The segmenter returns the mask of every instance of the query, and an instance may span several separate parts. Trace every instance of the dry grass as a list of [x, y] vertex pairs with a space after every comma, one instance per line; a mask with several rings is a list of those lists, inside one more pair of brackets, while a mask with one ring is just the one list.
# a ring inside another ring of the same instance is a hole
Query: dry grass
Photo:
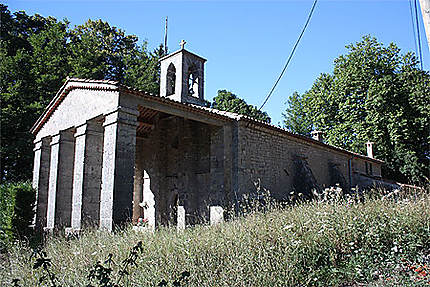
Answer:
[[[196, 226], [178, 234], [172, 229], [159, 229], [154, 233], [137, 233], [128, 228], [116, 233], [88, 231], [78, 239], [69, 240], [59, 237], [49, 238], [45, 248], [48, 257], [52, 258], [53, 264], [52, 268], [62, 286], [86, 286], [89, 268], [97, 261], [103, 261], [110, 252], [118, 263], [126, 257], [129, 249], [139, 241], [143, 241], [144, 251], [137, 260], [137, 267], [133, 269], [127, 286], [154, 286], [163, 279], [171, 280], [183, 271], [190, 271], [190, 286], [363, 286], [413, 286], [428, 286], [411, 274], [403, 271], [404, 260], [415, 262], [430, 255], [430, 196], [426, 195], [420, 198], [396, 200], [376, 199], [354, 204], [351, 200], [335, 200], [328, 202], [314, 202], [298, 205], [284, 209], [274, 208], [267, 212], [250, 212], [247, 216], [216, 226]], [[22, 286], [36, 286], [37, 279], [41, 276], [41, 271], [31, 269], [34, 259], [30, 259], [31, 250], [22, 243], [17, 243], [10, 251], [9, 262], [0, 267], [0, 283], [5, 287], [14, 278], [20, 278]]]

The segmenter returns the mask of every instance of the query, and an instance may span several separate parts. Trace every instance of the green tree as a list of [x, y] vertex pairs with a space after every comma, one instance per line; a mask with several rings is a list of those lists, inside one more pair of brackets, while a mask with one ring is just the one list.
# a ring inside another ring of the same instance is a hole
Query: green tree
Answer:
[[286, 113], [283, 113], [284, 121], [284, 126], [291, 131], [293, 131], [296, 133], [309, 136], [312, 129], [312, 121], [307, 117], [308, 113], [306, 112], [305, 107], [303, 103], [307, 98], [300, 94], [295, 91], [292, 96], [287, 100], [288, 109], [287, 109]]
[[28, 131], [60, 88], [67, 76], [96, 79], [109, 79], [156, 94], [159, 88], [159, 66], [158, 59], [164, 54], [162, 45], [150, 54], [146, 48], [146, 41], [139, 47], [137, 36], [127, 35], [123, 31], [100, 20], [95, 21], [89, 20], [83, 25], [70, 30], [68, 21], [58, 21], [54, 18], [37, 15], [30, 16], [23, 12], [10, 13], [7, 6], [0, 4], [1, 19], [0, 68], [1, 116], [1, 161], [0, 182], [31, 179], [33, 160], [33, 137]]
[[29, 16], [22, 12], [10, 13], [5, 5], [0, 5], [2, 23], [1, 27], [2, 39], [0, 46], [0, 89], [2, 102], [1, 109], [1, 167], [0, 181], [8, 180], [17, 181], [31, 178], [32, 166], [32, 137], [29, 130], [41, 112], [65, 77], [65, 60], [64, 37], [66, 33], [67, 23], [59, 23], [52, 17], [45, 18], [38, 15]]
[[152, 52], [148, 52], [146, 47], [147, 45], [146, 41], [143, 45], [134, 51], [134, 55], [127, 58], [126, 63], [127, 69], [125, 73], [124, 82], [125, 85], [152, 93], [153, 94], [159, 94], [160, 76], [160, 65], [159, 60], [164, 54], [164, 48], [162, 44], [156, 49]]
[[247, 104], [245, 100], [237, 97], [238, 96], [229, 91], [223, 90], [218, 90], [217, 95], [213, 100], [211, 104], [211, 108], [214, 108], [219, 110], [232, 112], [248, 116], [257, 120], [265, 122], [269, 124], [271, 120], [267, 113], [261, 111], [255, 106]]
[[284, 115], [284, 126], [296, 133], [307, 135], [313, 129], [326, 131], [327, 143], [365, 154], [365, 143], [369, 140], [375, 143], [375, 156], [385, 161], [384, 174], [389, 178], [417, 183], [429, 180], [430, 104], [430, 73], [418, 69], [418, 62], [413, 53], [401, 54], [399, 48], [392, 43], [385, 47], [373, 37], [365, 36], [359, 43], [347, 46], [349, 53], [338, 57], [334, 62], [334, 70], [332, 74], [322, 74], [316, 80], [310, 90], [301, 95], [296, 93], [288, 101], [289, 105]]
[[85, 24], [75, 27], [70, 33], [70, 56], [69, 61], [71, 64], [71, 74], [75, 77], [97, 79], [104, 79], [115, 80], [120, 82], [124, 81], [126, 66], [126, 62], [129, 58], [134, 56], [137, 49], [137, 37], [133, 35], [125, 35], [124, 31], [115, 27], [111, 27], [108, 23], [101, 20], [88, 20]]
[[122, 84], [143, 90], [157, 95], [159, 91], [159, 80], [160, 68], [158, 60], [164, 55], [164, 50], [162, 44], [151, 53], [147, 51], [147, 41], [139, 46], [137, 36], [133, 35], [126, 35], [124, 31], [113, 26], [108, 23], [101, 20], [88, 20], [85, 24], [75, 27], [70, 33], [70, 41], [69, 45], [70, 49], [69, 63], [71, 67], [70, 74], [74, 77], [97, 79], [106, 79], [118, 81]]

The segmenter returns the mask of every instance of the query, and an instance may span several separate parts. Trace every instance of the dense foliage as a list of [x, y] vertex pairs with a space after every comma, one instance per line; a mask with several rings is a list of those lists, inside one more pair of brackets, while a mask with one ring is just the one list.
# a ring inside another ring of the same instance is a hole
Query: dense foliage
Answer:
[[31, 230], [30, 225], [32, 224], [33, 216], [33, 207], [35, 200], [35, 192], [30, 183], [26, 182], [20, 182], [16, 183], [0, 184], [0, 252], [15, 238], [24, 238], [31, 234]]
[[[49, 269], [55, 276], [56, 286], [86, 286], [94, 281], [89, 274], [96, 265], [100, 278], [108, 282], [118, 282], [125, 273], [121, 271], [132, 246], [141, 241], [141, 251], [133, 260], [127, 272], [128, 281], [121, 281], [121, 286], [154, 286], [159, 282], [173, 282], [182, 272], [187, 271], [189, 282], [185, 285], [164, 284], [159, 286], [363, 286], [429, 286], [426, 282], [430, 277], [422, 266], [429, 263], [430, 237], [430, 199], [428, 195], [399, 198], [399, 194], [392, 193], [376, 199], [359, 202], [351, 198], [342, 199], [336, 196], [331, 199], [294, 206], [284, 209], [273, 208], [268, 212], [249, 211], [247, 218], [236, 218], [231, 222], [209, 227], [204, 225], [192, 227], [178, 233], [175, 228], [159, 229], [154, 232], [135, 232], [130, 227], [115, 233], [106, 233], [98, 231], [87, 231], [78, 238], [50, 237], [45, 246], [46, 254], [41, 259], [31, 255], [33, 250], [19, 243], [10, 250], [8, 261], [0, 265], [0, 285], [6, 286], [14, 279], [20, 279], [20, 286], [35, 286], [40, 279], [46, 278], [46, 272], [41, 268], [33, 268], [40, 260], [49, 261]], [[420, 267], [424, 274], [416, 272]], [[100, 284], [94, 286], [112, 286]]]
[[11, 13], [5, 5], [0, 4], [1, 16], [0, 71], [0, 89], [2, 101], [1, 114], [1, 164], [0, 181], [9, 181], [26, 180], [31, 178], [32, 164], [32, 136], [29, 132], [31, 127], [62, 84], [67, 76], [84, 78], [116, 80], [123, 84], [154, 93], [158, 93], [159, 81], [159, 66], [158, 59], [164, 54], [161, 46], [153, 52], [148, 52], [146, 48], [146, 42], [139, 46], [137, 36], [127, 35], [123, 31], [100, 20], [95, 21], [89, 20], [83, 25], [70, 29], [68, 21], [59, 21], [51, 17], [46, 18], [39, 15], [30, 16], [23, 12]]
[[375, 143], [375, 155], [386, 162], [384, 173], [389, 178], [417, 183], [429, 182], [430, 134], [430, 73], [418, 68], [418, 61], [412, 53], [401, 54], [399, 49], [395, 44], [383, 45], [374, 38], [367, 36], [356, 44], [347, 46], [349, 53], [338, 57], [334, 62], [334, 71], [330, 74], [321, 74], [314, 83], [311, 89], [303, 94], [294, 93], [288, 101], [288, 107], [284, 116], [285, 127], [297, 133], [307, 135], [314, 129], [323, 130], [326, 134], [325, 138], [328, 143], [365, 154], [365, 142], [370, 141]]
[[223, 90], [218, 90], [217, 96], [213, 100], [211, 107], [219, 110], [228, 111], [240, 114], [245, 115], [263, 122], [270, 123], [271, 120], [267, 113], [261, 111], [255, 106], [246, 103], [246, 101], [240, 98], [236, 95], [229, 91]]

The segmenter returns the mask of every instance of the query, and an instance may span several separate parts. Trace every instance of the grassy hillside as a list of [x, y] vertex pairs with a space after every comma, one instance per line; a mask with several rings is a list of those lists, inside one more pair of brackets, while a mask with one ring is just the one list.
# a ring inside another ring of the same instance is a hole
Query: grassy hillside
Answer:
[[[164, 279], [171, 286], [172, 281], [185, 271], [190, 273], [188, 286], [430, 286], [424, 281], [430, 279], [428, 275], [409, 270], [413, 267], [424, 266], [425, 261], [430, 259], [430, 196], [426, 195], [418, 199], [375, 199], [361, 203], [345, 200], [330, 202], [314, 202], [293, 206], [286, 209], [273, 208], [267, 212], [250, 212], [247, 216], [216, 226], [197, 226], [178, 233], [169, 228], [150, 233], [138, 233], [128, 228], [114, 234], [89, 230], [78, 239], [50, 238], [45, 245], [46, 257], [52, 259], [52, 266], [48, 269], [57, 275], [55, 281], [64, 286], [86, 286], [89, 282], [87, 278], [90, 269], [98, 261], [107, 266], [104, 262], [110, 253], [114, 254], [110, 279], [117, 280], [121, 261], [127, 257], [131, 249], [137, 242], [142, 241], [143, 250], [137, 254], [136, 266], [129, 268], [131, 276], [124, 276], [121, 282], [124, 286], [155, 286]], [[0, 283], [5, 286], [14, 278], [19, 278], [21, 286], [36, 286], [37, 281], [44, 273], [43, 268], [33, 269], [35, 257], [31, 257], [31, 251], [21, 243], [13, 246], [6, 261], [0, 268]]]

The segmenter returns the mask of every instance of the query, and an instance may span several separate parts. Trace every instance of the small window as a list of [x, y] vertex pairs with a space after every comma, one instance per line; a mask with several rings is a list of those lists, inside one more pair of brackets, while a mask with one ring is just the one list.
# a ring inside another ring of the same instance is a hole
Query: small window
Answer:
[[175, 92], [176, 73], [176, 69], [174, 65], [171, 63], [168, 68], [167, 72], [166, 91], [166, 95], [169, 96], [174, 94]]

